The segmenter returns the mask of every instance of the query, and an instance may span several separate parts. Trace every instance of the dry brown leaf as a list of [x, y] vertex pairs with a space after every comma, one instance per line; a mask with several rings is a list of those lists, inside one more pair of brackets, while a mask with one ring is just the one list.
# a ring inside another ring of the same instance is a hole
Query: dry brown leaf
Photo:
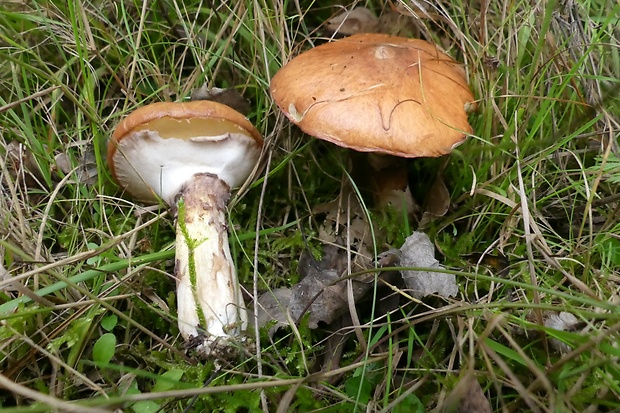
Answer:
[[268, 291], [262, 294], [258, 299], [257, 315], [258, 326], [262, 328], [273, 322], [268, 331], [268, 335], [272, 340], [276, 331], [289, 325], [288, 308], [292, 294], [290, 288], [280, 288]]
[[[342, 270], [338, 271], [339, 261], [343, 254], [338, 254], [336, 247], [326, 246], [326, 253], [323, 260], [317, 261], [308, 253], [303, 254], [299, 264], [299, 271], [303, 279], [292, 288], [292, 294], [289, 308], [295, 321], [300, 320], [305, 314], [309, 313], [308, 324], [310, 328], [317, 328], [319, 322], [330, 324], [348, 310], [346, 283], [341, 276]], [[369, 284], [353, 280], [353, 294], [355, 302], [369, 290]], [[336, 252], [327, 253], [332, 247]]]
[[358, 206], [358, 201], [354, 202], [349, 211], [346, 210], [346, 202], [336, 198], [336, 200], [323, 204], [318, 205], [313, 208], [314, 215], [321, 214], [325, 214], [325, 218], [323, 224], [319, 230], [319, 239], [326, 243], [334, 243], [345, 234], [347, 230], [352, 244], [362, 243], [365, 244], [370, 241], [370, 233], [368, 225], [362, 210]]
[[54, 158], [56, 166], [57, 171], [61, 172], [64, 176], [68, 174], [72, 171], [73, 167], [72, 168], [71, 162], [68, 155], [67, 154], [63, 152], [64, 153], [58, 153]]
[[471, 373], [466, 373], [457, 384], [448, 397], [443, 410], [446, 413], [450, 412], [465, 413], [492, 413], [491, 406], [475, 376]]
[[365, 7], [358, 7], [351, 10], [346, 10], [327, 21], [324, 30], [325, 34], [337, 37], [343, 37], [353, 35], [359, 33], [381, 33], [405, 37], [419, 37], [420, 31], [416, 24], [416, 18], [407, 12], [402, 13], [399, 11], [387, 10], [381, 16], [377, 17], [372, 11]]
[[[324, 356], [321, 371], [332, 371], [339, 368], [345, 345], [348, 339], [353, 333], [353, 329], [354, 325], [351, 317], [345, 314], [329, 326], [326, 330], [329, 334], [325, 341]], [[339, 381], [342, 375], [335, 375], [327, 379], [328, 383], [333, 384]]]
[[[76, 171], [76, 182], [88, 185], [93, 185], [97, 182], [98, 176], [98, 171], [95, 154], [93, 148], [87, 148], [79, 161], [79, 165]], [[55, 156], [56, 175], [60, 179], [62, 175], [66, 175], [74, 171], [71, 160], [68, 154], [64, 153], [60, 153]], [[62, 172], [61, 176], [58, 172]]]
[[[583, 329], [587, 325], [583, 320], [579, 320], [576, 316], [571, 313], [566, 312], [546, 311], [542, 313], [543, 319], [543, 323], [545, 327], [561, 331], [575, 331]], [[525, 328], [513, 326], [513, 331], [517, 334], [525, 336], [529, 338], [539, 338], [544, 332], [536, 328]], [[565, 343], [552, 337], [548, 337], [548, 341], [552, 349], [562, 354], [570, 352], [573, 349]], [[526, 319], [532, 323], [537, 324], [537, 319], [534, 312], [530, 312], [526, 314]]]
[[396, 211], [405, 212], [408, 216], [412, 215], [416, 207], [409, 185], [407, 163], [407, 159], [381, 154], [368, 153], [368, 157], [369, 163], [372, 171], [369, 177], [372, 183], [375, 206], [382, 208], [387, 207], [391, 205]]
[[445, 215], [449, 209], [451, 202], [450, 194], [441, 175], [438, 175], [430, 190], [427, 195], [425, 205], [425, 211], [420, 222], [420, 227], [424, 227], [428, 223], [436, 217], [440, 217]]
[[[458, 295], [458, 287], [456, 283], [456, 279], [454, 275], [440, 272], [423, 270], [403, 270], [401, 272], [407, 288], [412, 296], [418, 299], [430, 295], [437, 295], [443, 297], [451, 297]], [[405, 267], [422, 267], [432, 269], [443, 269], [434, 256], [434, 246], [426, 234], [419, 232], [415, 232], [407, 238], [401, 249], [400, 266]]]
[[26, 187], [31, 188], [45, 188], [45, 182], [40, 168], [31, 150], [23, 144], [14, 140], [5, 145], [8, 171], [12, 178], [21, 182], [23, 181]]
[[307, 311], [309, 313], [308, 326], [313, 329], [318, 327], [318, 322], [324, 322], [329, 324], [341, 315], [347, 309], [346, 284], [339, 282], [340, 278], [335, 270], [318, 270], [293, 287], [290, 308], [294, 320], [299, 321]]
[[[545, 312], [543, 316], [544, 320], [544, 324], [546, 327], [561, 331], [571, 331], [576, 329], [582, 322], [576, 316], [571, 313], [565, 312]], [[555, 338], [552, 338], [548, 340], [552, 348], [561, 353], [569, 353], [572, 349], [567, 344]]]
[[93, 149], [89, 147], [84, 153], [80, 160], [80, 165], [78, 171], [78, 182], [83, 183], [87, 185], [93, 185], [97, 182], [98, 176], [98, 172], [95, 154]]
[[357, 7], [357, 8], [343, 12], [328, 20], [324, 29], [326, 33], [330, 35], [347, 36], [359, 33], [373, 33], [378, 32], [378, 19], [372, 11], [364, 7]]
[[215, 87], [209, 88], [207, 84], [205, 84], [199, 88], [192, 90], [190, 99], [193, 101], [198, 100], [208, 100], [223, 104], [230, 107], [247, 116], [251, 111], [251, 106], [248, 100], [241, 95], [237, 90], [232, 88], [224, 89]]
[[[372, 245], [372, 233], [366, 217], [359, 202], [356, 197], [352, 194], [350, 189], [345, 188], [340, 198], [333, 201], [314, 207], [313, 211], [314, 215], [325, 214], [324, 222], [319, 229], [319, 238], [325, 245], [336, 244], [349, 243], [352, 254], [352, 271], [356, 271], [365, 269], [369, 267], [371, 263], [371, 256], [370, 249]], [[375, 234], [378, 239], [381, 235], [381, 229], [375, 227]], [[351, 199], [350, 204], [345, 200]]]
[[424, 6], [423, 3], [416, 1], [411, 1], [406, 6], [400, 2], [398, 5], [391, 5], [391, 8], [394, 14], [396, 14], [413, 19], [430, 19], [434, 20], [442, 18], [441, 16], [433, 12], [433, 9], [428, 6]]
[[397, 36], [413, 38], [420, 38], [422, 33], [420, 28], [424, 23], [420, 24], [418, 21], [426, 16], [413, 15], [408, 12], [402, 13], [397, 10], [390, 10], [384, 12], [379, 18], [379, 32]]
[[[339, 276], [344, 273], [346, 268], [346, 255], [336, 246], [326, 245], [323, 259], [319, 260], [314, 259], [310, 253], [303, 253], [298, 266], [301, 281], [290, 289], [286, 288], [281, 288], [266, 292], [258, 298], [258, 325], [262, 328], [275, 320], [275, 324], [268, 329], [270, 338], [279, 328], [288, 326], [290, 318], [297, 323], [307, 312], [309, 315], [308, 324], [310, 328], [317, 328], [320, 322], [330, 324], [348, 311], [347, 290], [347, 282]], [[370, 288], [370, 284], [353, 280], [353, 296], [355, 301], [362, 298]]]
[[511, 263], [509, 259], [500, 252], [493, 254], [475, 252], [470, 254], [462, 256], [473, 264], [477, 265], [482, 264], [491, 267], [496, 274], [501, 277], [506, 277], [509, 273]]

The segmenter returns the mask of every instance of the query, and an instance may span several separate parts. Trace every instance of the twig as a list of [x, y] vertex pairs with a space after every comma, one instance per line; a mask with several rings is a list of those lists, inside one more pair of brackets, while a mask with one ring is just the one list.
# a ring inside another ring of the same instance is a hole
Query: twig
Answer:
[[73, 413], [109, 413], [109, 410], [96, 407], [89, 407], [75, 403], [70, 403], [54, 397], [36, 391], [12, 381], [2, 374], [0, 372], [0, 386], [14, 393], [47, 405], [58, 411]]
[[60, 86], [52, 86], [42, 90], [25, 97], [12, 102], [6, 104], [0, 107], [0, 113], [7, 111], [28, 101], [34, 99], [44, 96], [60, 88]]
[[[515, 132], [512, 138], [515, 144], [515, 153], [518, 181], [519, 185], [518, 190], [520, 198], [521, 210], [526, 245], [526, 249], [528, 257], [528, 267], [530, 274], [530, 281], [533, 286], [538, 286], [535, 267], [534, 266], [534, 257], [532, 244], [535, 236], [531, 231], [530, 221], [531, 217], [523, 177], [520, 160], [520, 155], [517, 136]], [[542, 312], [538, 307], [534, 312], [538, 324], [542, 327], [544, 324]], [[542, 335], [542, 339], [543, 347], [549, 363], [549, 354], [548, 343], [546, 339], [546, 335]], [[535, 304], [539, 305], [541, 303], [539, 291], [533, 289], [532, 293]], [[517, 125], [518, 119], [515, 111], [515, 125]], [[515, 131], [519, 129], [515, 127]]]
[[[258, 206], [256, 224], [256, 233], [254, 253], [253, 288], [254, 312], [254, 321], [255, 339], [256, 357], [258, 376], [261, 379], [263, 375], [263, 368], [261, 354], [260, 327], [258, 321], [258, 313], [259, 309], [258, 300], [258, 287], [259, 249], [260, 241], [259, 237], [262, 220], [261, 220], [265, 194], [267, 189], [268, 178], [269, 174], [272, 156], [272, 151], [267, 151], [267, 162], [265, 167], [264, 178]], [[264, 390], [261, 390], [260, 395], [261, 403], [263, 410], [267, 413], [269, 412], [267, 400]]]

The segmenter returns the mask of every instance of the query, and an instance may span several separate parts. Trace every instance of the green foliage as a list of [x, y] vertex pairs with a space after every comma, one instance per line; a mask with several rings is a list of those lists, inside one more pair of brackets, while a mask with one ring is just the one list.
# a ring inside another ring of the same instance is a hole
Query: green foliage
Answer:
[[424, 405], [418, 397], [413, 394], [406, 396], [400, 403], [398, 403], [391, 412], [398, 413], [403, 413], [407, 412], [416, 413], [421, 413], [425, 412]]
[[92, 322], [92, 318], [83, 317], [75, 320], [71, 325], [71, 327], [66, 330], [62, 336], [54, 340], [49, 344], [49, 348], [54, 350], [59, 351], [63, 345], [70, 349], [79, 344], [83, 338], [84, 333], [89, 329]]
[[98, 338], [93, 347], [93, 361], [99, 365], [104, 366], [108, 364], [111, 360], [115, 354], [117, 341], [115, 335], [111, 333], [105, 333]]
[[607, 263], [608, 266], [613, 267], [620, 267], [620, 241], [616, 238], [606, 238], [597, 243], [599, 251], [601, 255], [603, 262]]
[[105, 330], [109, 332], [114, 329], [118, 322], [118, 317], [113, 314], [102, 318], [101, 323], [101, 327]]
[[[354, 375], [348, 379], [345, 383], [345, 393], [352, 399], [357, 403], [365, 405], [372, 399], [373, 395], [374, 388], [377, 384], [369, 379], [368, 375], [362, 376], [360, 372], [358, 375]], [[377, 377], [375, 374], [375, 378]]]
[[176, 368], [167, 371], [161, 375], [159, 379], [158, 378], [153, 387], [152, 391], [157, 392], [161, 392], [171, 390], [178, 386], [182, 377], [184, 373], [184, 370]]
[[152, 401], [139, 401], [134, 404], [131, 407], [134, 413], [155, 413], [161, 410], [161, 406], [157, 403]]

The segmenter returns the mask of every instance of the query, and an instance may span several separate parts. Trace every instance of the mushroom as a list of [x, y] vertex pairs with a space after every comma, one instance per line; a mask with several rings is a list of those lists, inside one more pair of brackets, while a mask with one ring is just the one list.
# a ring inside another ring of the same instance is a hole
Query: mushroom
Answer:
[[[271, 94], [278, 106], [289, 119], [309, 135], [358, 151], [406, 158], [419, 157], [436, 157], [446, 154], [463, 142], [472, 129], [468, 122], [468, 110], [474, 107], [472, 95], [460, 65], [434, 45], [422, 40], [405, 38], [383, 34], [366, 33], [355, 35], [318, 46], [295, 57], [275, 74], [271, 82]], [[394, 178], [398, 188], [380, 188], [378, 204], [393, 197], [392, 190], [407, 191], [406, 168], [392, 168], [401, 170], [401, 177]], [[373, 169], [380, 170], [393, 162], [374, 155], [370, 162]], [[384, 179], [378, 179], [382, 186], [389, 185]]]
[[178, 327], [183, 338], [205, 356], [224, 351], [232, 338], [238, 336], [247, 326], [247, 314], [236, 272], [229, 248], [225, 213], [231, 190], [245, 181], [257, 164], [263, 142], [261, 135], [249, 120], [230, 107], [211, 101], [195, 101], [184, 103], [154, 103], [136, 110], [119, 123], [109, 141], [107, 159], [113, 177], [119, 185], [136, 199], [149, 203], [164, 202], [177, 210], [175, 273], [177, 284]]

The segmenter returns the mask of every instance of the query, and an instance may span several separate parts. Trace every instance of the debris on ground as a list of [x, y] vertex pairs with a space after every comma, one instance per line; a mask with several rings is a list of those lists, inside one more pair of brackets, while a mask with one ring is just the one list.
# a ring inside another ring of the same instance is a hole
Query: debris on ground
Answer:
[[414, 297], [418, 299], [431, 295], [435, 295], [446, 298], [458, 295], [458, 288], [455, 275], [442, 272], [443, 268], [435, 258], [434, 253], [434, 246], [426, 234], [419, 232], [415, 232], [406, 239], [404, 244], [400, 249], [401, 253], [399, 266], [404, 267], [422, 267], [425, 269], [415, 270], [402, 270], [401, 273], [410, 294]]

